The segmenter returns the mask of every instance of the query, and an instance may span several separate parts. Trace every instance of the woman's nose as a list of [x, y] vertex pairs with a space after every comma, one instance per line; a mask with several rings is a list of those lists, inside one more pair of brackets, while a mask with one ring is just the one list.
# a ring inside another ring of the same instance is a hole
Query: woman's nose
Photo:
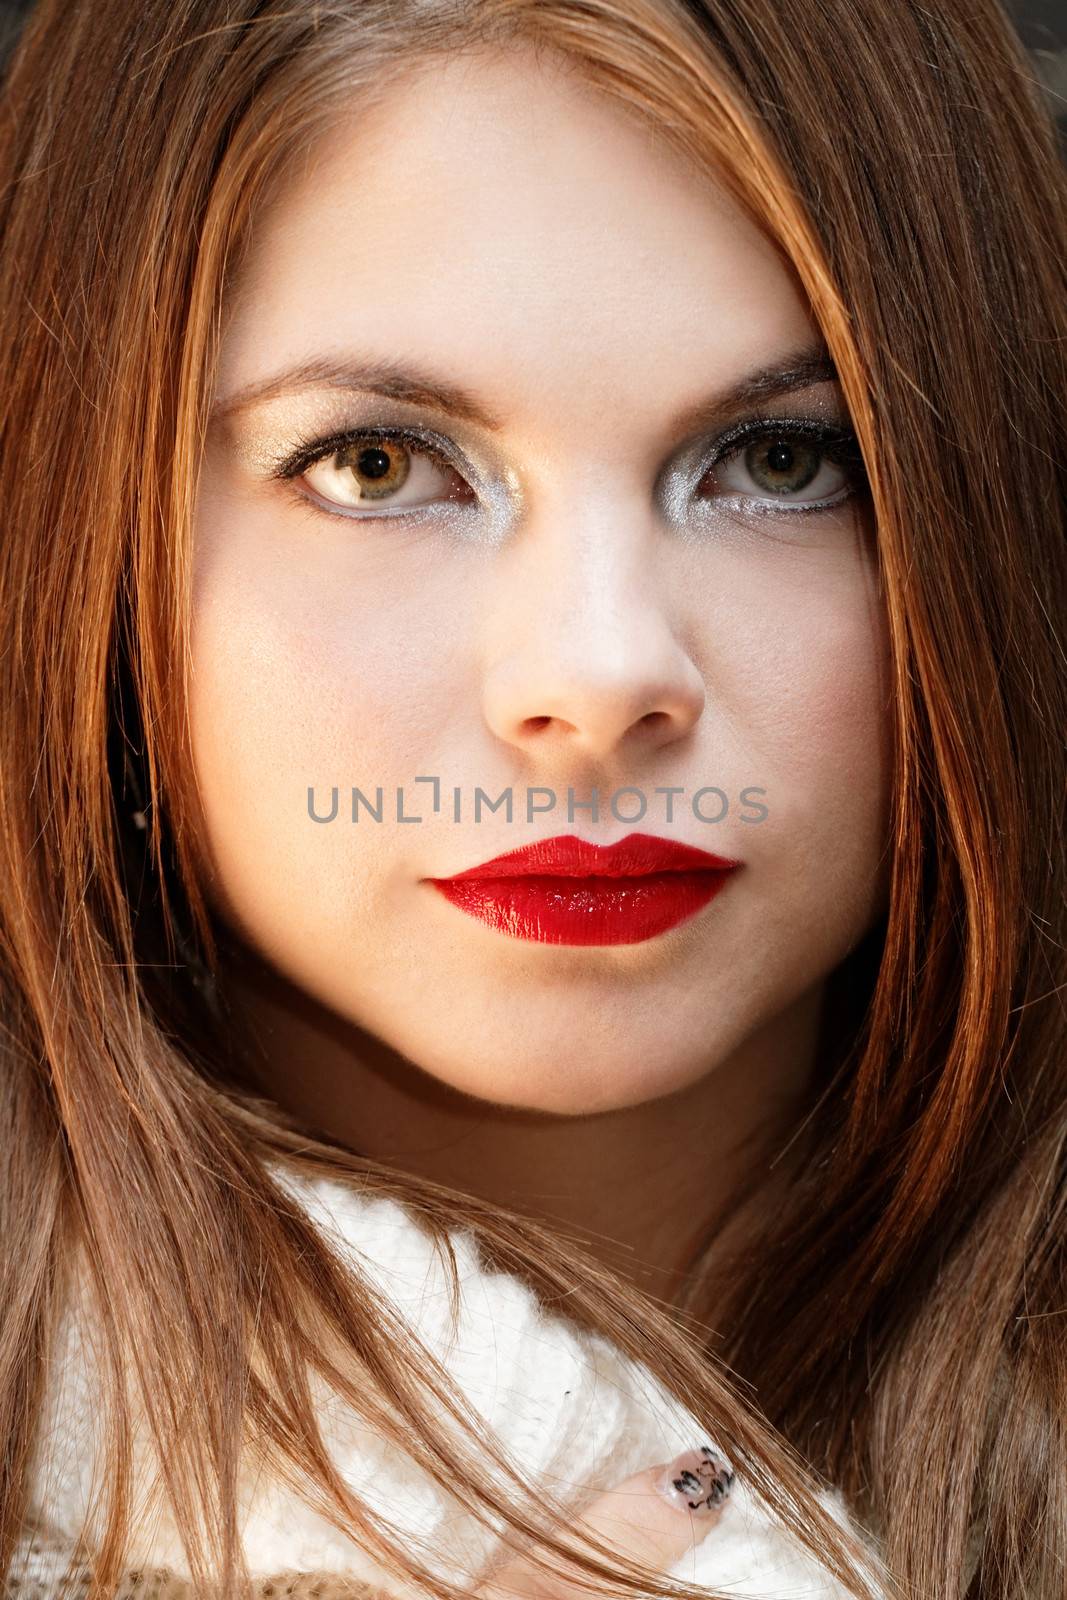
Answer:
[[656, 525], [631, 511], [587, 516], [558, 525], [553, 535], [530, 527], [494, 591], [491, 660], [484, 679], [484, 712], [496, 736], [527, 752], [602, 760], [634, 760], [686, 735], [696, 724], [706, 703], [703, 677], [677, 634], [662, 571], [656, 568]]

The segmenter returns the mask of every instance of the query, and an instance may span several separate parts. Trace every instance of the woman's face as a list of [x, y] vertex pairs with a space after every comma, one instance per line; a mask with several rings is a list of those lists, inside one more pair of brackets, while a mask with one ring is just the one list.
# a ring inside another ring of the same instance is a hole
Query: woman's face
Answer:
[[[850, 424], [838, 386], [816, 370], [789, 391], [736, 395], [739, 385], [819, 351], [819, 334], [791, 268], [733, 202], [634, 117], [559, 68], [521, 51], [454, 58], [407, 77], [327, 139], [269, 197], [232, 291], [196, 521], [193, 744], [207, 822], [215, 909], [243, 940], [311, 995], [453, 1087], [494, 1102], [573, 1114], [637, 1104], [697, 1082], [820, 985], [883, 906], [887, 784], [886, 640], [863, 475], [833, 432]], [[624, 872], [611, 891], [542, 857], [542, 878], [442, 892], [437, 881], [531, 844], [568, 835], [601, 847], [637, 833], [743, 863], [728, 874]]]

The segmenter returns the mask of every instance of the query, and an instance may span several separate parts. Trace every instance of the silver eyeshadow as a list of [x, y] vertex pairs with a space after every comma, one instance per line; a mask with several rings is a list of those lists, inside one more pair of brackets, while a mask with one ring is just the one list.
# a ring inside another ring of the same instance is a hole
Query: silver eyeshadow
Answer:
[[[363, 406], [349, 394], [323, 390], [269, 400], [231, 417], [221, 416], [212, 424], [215, 446], [259, 483], [289, 488], [278, 479], [278, 470], [303, 444], [347, 430], [407, 428], [441, 449], [478, 497], [472, 502], [443, 501], [391, 511], [366, 513], [332, 506], [308, 491], [305, 496], [310, 511], [363, 524], [381, 521], [396, 528], [407, 520], [428, 521], [465, 542], [497, 544], [521, 521], [525, 498], [521, 478], [496, 441], [454, 416], [439, 418], [424, 407], [370, 395]], [[714, 459], [717, 440], [731, 423], [676, 446], [651, 488], [666, 524], [683, 536], [705, 540], [723, 519], [733, 528], [754, 518], [793, 519], [812, 515], [800, 505], [779, 505], [733, 493], [702, 501], [694, 490]], [[851, 424], [834, 385], [824, 382], [751, 408], [744, 416], [804, 420], [847, 429]], [[826, 505], [827, 512], [853, 504], [854, 495]]]
[[301, 443], [347, 430], [402, 427], [421, 434], [443, 451], [479, 498], [476, 503], [439, 502], [382, 515], [330, 507], [309, 492], [306, 497], [309, 507], [325, 515], [363, 524], [429, 520], [467, 542], [497, 544], [521, 515], [522, 493], [519, 476], [497, 447], [487, 446], [474, 429], [451, 418], [436, 420], [422, 407], [369, 395], [363, 406], [349, 395], [327, 390], [268, 401], [232, 418], [222, 417], [212, 424], [231, 459], [260, 483], [268, 483]]

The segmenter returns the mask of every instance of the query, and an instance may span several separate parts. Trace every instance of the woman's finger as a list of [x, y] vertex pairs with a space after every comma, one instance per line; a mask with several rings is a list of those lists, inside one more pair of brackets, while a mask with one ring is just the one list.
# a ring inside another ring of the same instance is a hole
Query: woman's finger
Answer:
[[[707, 1445], [678, 1458], [668, 1465], [645, 1469], [597, 1498], [575, 1523], [575, 1529], [594, 1533], [620, 1554], [659, 1572], [666, 1572], [706, 1535], [719, 1517], [735, 1474], [721, 1455]], [[587, 1600], [590, 1592], [540, 1571], [526, 1558], [518, 1558], [493, 1574], [491, 1579], [477, 1591], [478, 1600]]]

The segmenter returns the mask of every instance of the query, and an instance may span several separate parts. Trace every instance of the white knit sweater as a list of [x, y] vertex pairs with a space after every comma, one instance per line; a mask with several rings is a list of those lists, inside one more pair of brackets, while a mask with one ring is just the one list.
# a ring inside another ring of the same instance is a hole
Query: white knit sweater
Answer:
[[[470, 1233], [453, 1234], [462, 1291], [458, 1322], [452, 1325], [445, 1268], [426, 1233], [399, 1203], [332, 1180], [310, 1179], [277, 1163], [274, 1175], [332, 1237], [382, 1296], [390, 1297], [496, 1433], [514, 1463], [579, 1510], [599, 1493], [633, 1473], [715, 1439], [664, 1392], [656, 1380], [604, 1341], [546, 1312], [519, 1277], [486, 1269]], [[92, 1463], [98, 1440], [92, 1356], [85, 1319], [73, 1307], [64, 1323], [34, 1478], [35, 1535], [22, 1542], [9, 1592], [21, 1600], [47, 1600], [84, 1525], [92, 1542]], [[500, 1547], [497, 1537], [433, 1483], [414, 1443], [410, 1456], [375, 1435], [317, 1379], [314, 1391], [328, 1447], [347, 1485], [433, 1562], [443, 1577], [472, 1586]], [[280, 1481], [242, 1480], [242, 1535], [250, 1569], [260, 1591], [323, 1596], [342, 1592], [338, 1580], [360, 1580], [379, 1593], [406, 1597], [411, 1594]], [[777, 1524], [739, 1472], [723, 1513], [700, 1544], [669, 1575], [735, 1595], [841, 1600], [844, 1590]], [[143, 1501], [135, 1517], [123, 1600], [175, 1600], [193, 1594], [177, 1528], [161, 1498]], [[150, 1494], [156, 1459], [145, 1436], [135, 1436], [135, 1480]], [[840, 1496], [828, 1493], [823, 1502], [844, 1526], [850, 1525]]]

